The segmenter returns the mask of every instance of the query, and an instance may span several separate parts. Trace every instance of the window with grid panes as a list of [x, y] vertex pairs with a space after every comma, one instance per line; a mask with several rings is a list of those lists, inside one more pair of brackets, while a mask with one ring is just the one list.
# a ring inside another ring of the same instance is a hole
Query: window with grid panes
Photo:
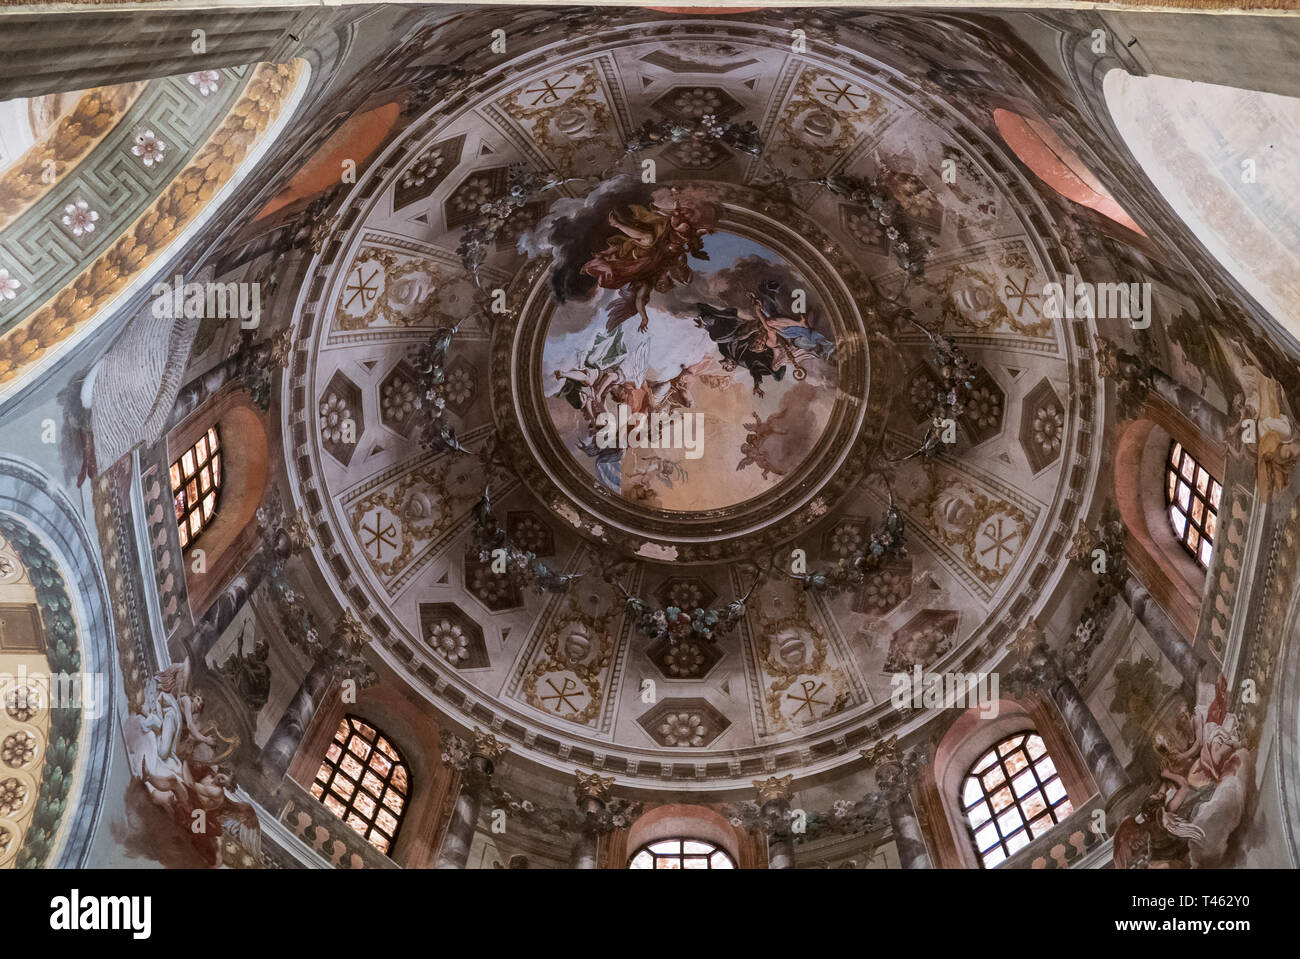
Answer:
[[390, 740], [372, 725], [354, 716], [347, 716], [342, 720], [328, 749], [310, 790], [311, 794], [382, 853], [390, 854], [401, 825], [410, 792], [410, 775], [408, 766]]
[[980, 758], [971, 769], [963, 783], [961, 801], [971, 838], [983, 868], [993, 868], [1066, 818], [1073, 810], [1062, 781], [1041, 737], [1028, 729], [1004, 740]]
[[208, 430], [170, 466], [170, 479], [181, 548], [186, 548], [193, 544], [212, 523], [217, 511], [223, 478], [222, 457], [218, 432], [215, 426]]
[[674, 838], [654, 841], [641, 848], [630, 859], [628, 869], [734, 869], [735, 865], [729, 854], [713, 843], [703, 840], [688, 838]]
[[1172, 441], [1166, 471], [1166, 498], [1169, 520], [1183, 548], [1189, 552], [1202, 569], [1208, 569], [1217, 532], [1217, 521], [1223, 486], [1179, 442]]

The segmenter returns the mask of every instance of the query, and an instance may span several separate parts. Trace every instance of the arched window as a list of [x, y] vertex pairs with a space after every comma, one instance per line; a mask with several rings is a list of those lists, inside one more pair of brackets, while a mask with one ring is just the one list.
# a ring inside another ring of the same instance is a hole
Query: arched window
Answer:
[[1166, 470], [1166, 500], [1170, 522], [1180, 542], [1203, 569], [1208, 569], [1217, 531], [1217, 516], [1222, 494], [1222, 485], [1176, 440], [1171, 443]]
[[170, 478], [180, 542], [182, 549], [194, 543], [215, 517], [223, 479], [222, 458], [217, 428], [213, 426], [200, 436], [195, 444], [184, 452], [170, 467]]
[[631, 858], [628, 868], [633, 869], [735, 869], [735, 863], [729, 854], [716, 844], [704, 840], [688, 838], [674, 838], [654, 841], [639, 849]]
[[984, 868], [996, 866], [1067, 817], [1073, 810], [1062, 781], [1041, 737], [1032, 730], [1025, 730], [1002, 741], [982, 756], [969, 771], [962, 787], [961, 800], [973, 844]]
[[310, 790], [313, 796], [381, 852], [390, 854], [399, 831], [410, 791], [409, 767], [389, 739], [371, 725], [356, 717], [348, 715], [342, 720], [328, 749]]

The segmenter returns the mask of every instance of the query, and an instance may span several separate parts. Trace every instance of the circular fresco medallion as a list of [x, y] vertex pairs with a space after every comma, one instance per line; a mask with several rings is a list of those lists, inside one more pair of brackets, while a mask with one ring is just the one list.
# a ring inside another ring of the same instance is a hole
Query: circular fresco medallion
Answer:
[[776, 541], [780, 525], [817, 498], [852, 451], [863, 427], [869, 363], [862, 314], [810, 223], [786, 224], [761, 213], [755, 197], [730, 185], [701, 183], [658, 189], [622, 175], [605, 181], [585, 197], [558, 199], [519, 243], [534, 256], [537, 268], [524, 273], [518, 324], [498, 330], [494, 351], [498, 396], [527, 396], [527, 402], [498, 404], [498, 422], [520, 470], [561, 515], [591, 517], [584, 531], [650, 557], [680, 562], [735, 536]]

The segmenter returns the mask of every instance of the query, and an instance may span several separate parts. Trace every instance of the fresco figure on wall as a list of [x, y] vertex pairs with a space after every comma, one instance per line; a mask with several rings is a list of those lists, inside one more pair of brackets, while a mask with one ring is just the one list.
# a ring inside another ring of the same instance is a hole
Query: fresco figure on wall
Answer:
[[239, 741], [223, 738], [213, 724], [205, 731], [200, 725], [204, 697], [191, 688], [191, 665], [188, 659], [157, 672], [146, 688], [141, 709], [130, 713], [123, 722], [123, 737], [131, 778], [142, 785], [152, 803], [167, 812], [211, 865], [221, 865], [220, 839], [225, 828], [241, 833], [258, 830], [258, 820], [252, 807], [233, 798], [228, 791], [234, 786], [233, 776], [219, 764], [232, 753]]
[[609, 212], [608, 223], [616, 231], [609, 236], [606, 247], [594, 255], [581, 269], [581, 273], [594, 277], [601, 288], [619, 290], [619, 297], [607, 307], [607, 329], [611, 330], [633, 316], [640, 316], [638, 332], [645, 333], [649, 324], [647, 305], [652, 292], [667, 292], [675, 286], [690, 283], [693, 274], [687, 258], [707, 259], [702, 238], [713, 231], [717, 223], [717, 207], [696, 192], [661, 190], [655, 193], [648, 205], [634, 204]]
[[[1238, 437], [1254, 435], [1254, 443], [1242, 441], [1243, 445], [1256, 447], [1260, 475], [1258, 485], [1266, 497], [1272, 497], [1284, 491], [1290, 484], [1300, 452], [1300, 429], [1281, 383], [1264, 373], [1257, 359], [1244, 344], [1224, 337], [1216, 329], [1214, 333], [1227, 365], [1241, 391], [1233, 400], [1233, 411], [1239, 422]], [[1253, 421], [1253, 430], [1246, 429], [1248, 421]]]
[[1152, 742], [1162, 765], [1159, 781], [1138, 814], [1122, 822], [1115, 835], [1115, 865], [1120, 868], [1202, 868], [1220, 865], [1230, 839], [1242, 821], [1253, 783], [1254, 753], [1242, 738], [1236, 715], [1228, 710], [1226, 677], [1220, 676], [1215, 684], [1198, 683], [1198, 700], [1189, 722], [1179, 723], [1182, 738], [1192, 740], [1181, 746], [1172, 741], [1173, 734], [1157, 733]]

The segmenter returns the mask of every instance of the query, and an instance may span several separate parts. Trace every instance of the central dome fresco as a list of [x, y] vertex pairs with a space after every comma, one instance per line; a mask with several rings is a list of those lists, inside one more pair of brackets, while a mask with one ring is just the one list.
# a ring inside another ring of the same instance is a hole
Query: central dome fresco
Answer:
[[[285, 379], [285, 445], [330, 583], [378, 626], [375, 650], [413, 689], [546, 766], [598, 768], [644, 786], [713, 790], [786, 768], [828, 769], [917, 718], [890, 706], [891, 676], [902, 668], [978, 670], [996, 661], [1033, 599], [1049, 590], [1064, 566], [1063, 542], [1096, 471], [1091, 382], [1066, 321], [1043, 319], [1031, 293], [1070, 265], [1032, 226], [1044, 217], [1017, 170], [924, 80], [924, 65], [865, 33], [843, 49], [815, 41], [796, 52], [781, 25], [702, 18], [624, 25], [516, 51], [473, 73], [449, 68], [423, 112], [348, 190], [299, 297], [293, 376]], [[890, 547], [844, 588], [814, 589], [798, 577], [860, 558], [890, 515], [906, 528], [906, 550]], [[937, 401], [954, 416], [949, 442], [933, 444]]]

